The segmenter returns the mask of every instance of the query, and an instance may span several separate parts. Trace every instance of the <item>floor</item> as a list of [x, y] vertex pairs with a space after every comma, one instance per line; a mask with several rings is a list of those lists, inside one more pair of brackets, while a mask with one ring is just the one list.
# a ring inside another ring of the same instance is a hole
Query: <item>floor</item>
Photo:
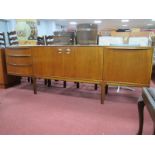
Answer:
[[[93, 84], [80, 84], [80, 89], [77, 89], [74, 83], [67, 83], [67, 88], [63, 88], [63, 83], [60, 81], [52, 81], [52, 87], [49, 88], [45, 86], [43, 80], [38, 80], [37, 83], [38, 87], [38, 91], [37, 95], [33, 95], [32, 86], [24, 79], [22, 79], [22, 84], [5, 90], [0, 88], [0, 135], [21, 134], [36, 135], [41, 134], [45, 135], [49, 134], [60, 135], [64, 134], [71, 135], [93, 135], [136, 135], [138, 128], [138, 119], [137, 100], [141, 93], [141, 88], [134, 88], [134, 91], [127, 90], [121, 89], [119, 93], [116, 93], [116, 87], [110, 87], [109, 92], [105, 99], [105, 102], [102, 106], [100, 103], [100, 88], [95, 92]], [[153, 124], [149, 115], [145, 108], [145, 117], [144, 130], [143, 134], [147, 135], [152, 134], [153, 130]], [[155, 86], [153, 82], [151, 82], [151, 86]]]

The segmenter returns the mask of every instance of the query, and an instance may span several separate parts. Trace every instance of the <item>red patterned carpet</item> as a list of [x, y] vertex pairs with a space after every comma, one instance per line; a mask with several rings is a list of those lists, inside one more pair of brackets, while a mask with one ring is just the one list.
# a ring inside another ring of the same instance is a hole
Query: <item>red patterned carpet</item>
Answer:
[[[137, 88], [133, 91], [123, 89], [118, 93], [116, 93], [116, 88], [112, 87], [109, 88], [109, 92], [105, 100], [105, 104], [103, 105], [100, 104], [100, 87], [96, 92], [94, 89], [94, 85], [90, 84], [81, 84], [78, 90], [74, 84], [75, 83], [67, 83], [67, 88], [62, 88], [62, 83], [53, 81], [53, 87], [48, 88], [44, 85], [42, 80], [38, 80], [38, 94], [36, 95], [33, 94], [32, 87], [27, 81], [23, 80], [22, 84], [18, 86], [4, 90], [5, 89], [0, 89], [0, 134], [41, 134], [81, 134], [90, 135], [94, 134], [101, 135], [125, 135], [133, 135], [137, 133], [138, 127], [138, 119], [137, 100], [141, 93], [141, 89]], [[152, 134], [153, 130], [153, 124], [149, 115], [145, 108], [145, 115], [144, 130], [143, 134]], [[154, 86], [153, 82], [151, 85]]]

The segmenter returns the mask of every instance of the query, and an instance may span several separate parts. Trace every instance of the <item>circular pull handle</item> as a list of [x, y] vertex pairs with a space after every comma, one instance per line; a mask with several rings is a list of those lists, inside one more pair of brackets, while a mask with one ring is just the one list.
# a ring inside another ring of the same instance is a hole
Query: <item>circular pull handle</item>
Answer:
[[60, 47], [58, 50], [59, 55], [60, 54], [62, 53], [62, 49]]
[[72, 50], [68, 48], [67, 47], [66, 52], [70, 52]]
[[59, 47], [58, 51], [62, 51], [61, 47], [60, 49]]

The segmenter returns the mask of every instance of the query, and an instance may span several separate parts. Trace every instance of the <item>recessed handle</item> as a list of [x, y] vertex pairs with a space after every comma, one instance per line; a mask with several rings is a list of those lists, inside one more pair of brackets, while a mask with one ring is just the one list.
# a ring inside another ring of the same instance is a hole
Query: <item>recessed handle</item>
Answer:
[[59, 55], [60, 54], [61, 54], [63, 50], [60, 48], [58, 50]]
[[70, 52], [71, 50], [72, 49], [68, 48], [64, 50], [67, 52]]
[[72, 52], [66, 52], [66, 54], [70, 54]]
[[58, 49], [59, 53], [61, 51], [62, 53], [62, 49], [60, 48]]

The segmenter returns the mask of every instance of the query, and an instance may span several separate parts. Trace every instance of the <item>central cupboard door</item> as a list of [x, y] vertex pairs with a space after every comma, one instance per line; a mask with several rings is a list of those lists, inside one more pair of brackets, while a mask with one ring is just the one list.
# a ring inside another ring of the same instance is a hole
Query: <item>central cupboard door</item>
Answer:
[[85, 81], [98, 82], [102, 80], [103, 62], [103, 48], [101, 47], [86, 46], [84, 47], [77, 47], [77, 49], [75, 53], [75, 67], [76, 79], [78, 79], [82, 81]]
[[63, 52], [63, 76], [67, 79], [75, 79], [76, 72], [75, 71], [75, 61], [77, 49], [76, 47], [70, 47], [72, 46], [66, 47], [68, 46], [62, 48]]
[[74, 63], [75, 57], [75, 50], [77, 50], [73, 47], [57, 46], [53, 47], [35, 47], [33, 51], [33, 58], [34, 74], [36, 77], [53, 78], [62, 78], [71, 79], [75, 77], [75, 67]]
[[63, 52], [61, 48], [53, 47], [35, 47], [33, 50], [33, 59], [34, 75], [37, 77], [42, 77], [46, 78], [51, 77], [62, 77], [63, 75]]

